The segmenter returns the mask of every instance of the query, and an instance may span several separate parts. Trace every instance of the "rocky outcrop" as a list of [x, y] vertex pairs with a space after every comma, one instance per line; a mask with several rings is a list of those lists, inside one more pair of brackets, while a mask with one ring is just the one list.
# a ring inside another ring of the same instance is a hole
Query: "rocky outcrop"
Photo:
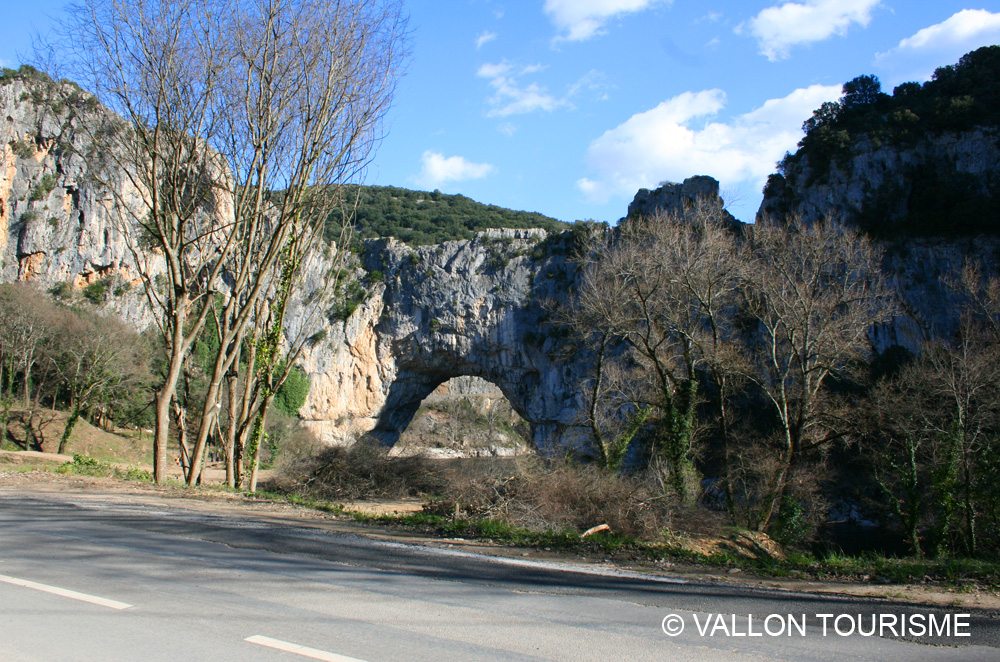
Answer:
[[[675, 215], [683, 215], [700, 201], [706, 200], [715, 201], [719, 199], [719, 181], [708, 176], [694, 176], [686, 179], [681, 183], [665, 182], [653, 190], [640, 188], [629, 205], [627, 214], [629, 218], [652, 215], [660, 212]], [[730, 215], [729, 219], [735, 223], [735, 219]]]
[[785, 172], [771, 176], [757, 217], [786, 218], [809, 223], [825, 217], [868, 231], [885, 249], [885, 272], [901, 297], [904, 312], [891, 324], [874, 330], [875, 347], [880, 351], [897, 344], [915, 352], [930, 338], [951, 336], [958, 324], [959, 300], [944, 282], [957, 276], [966, 262], [979, 263], [987, 274], [1000, 274], [1000, 176], [1000, 129], [982, 126], [965, 132], [928, 133], [906, 144], [887, 145], [866, 135], [851, 145], [848, 154], [818, 164], [816, 154], [804, 149], [788, 160]]
[[[90, 97], [69, 83], [56, 83], [43, 78], [32, 81], [16, 79], [0, 86], [0, 281], [36, 281], [46, 289], [79, 290], [101, 280], [108, 295], [106, 308], [143, 329], [152, 320], [144, 303], [140, 276], [120, 230], [118, 204], [133, 197], [123, 183], [117, 199], [95, 181], [81, 155], [91, 148], [90, 134], [100, 123], [104, 112]], [[154, 274], [158, 267], [156, 255], [148, 255]]]
[[386, 444], [394, 443], [423, 400], [441, 384], [457, 376], [475, 376], [496, 386], [530, 425], [533, 442], [542, 451], [589, 453], [589, 435], [581, 423], [582, 402], [579, 385], [589, 372], [589, 359], [567, 347], [566, 332], [551, 320], [550, 309], [565, 299], [576, 278], [574, 265], [569, 259], [571, 232], [549, 236], [543, 230], [490, 230], [468, 240], [414, 249], [393, 239], [368, 241], [362, 260], [367, 271], [382, 273], [382, 279], [341, 328], [332, 327], [324, 341], [308, 350], [302, 365], [313, 377], [313, 387], [300, 414], [318, 436], [330, 442], [345, 441], [367, 432]]
[[[587, 357], [570, 353], [550, 320], [544, 303], [564, 300], [575, 276], [569, 256], [572, 234], [548, 236], [543, 230], [492, 230], [465, 241], [413, 249], [392, 239], [368, 241], [356, 276], [366, 278], [369, 293], [345, 322], [310, 305], [310, 296], [330, 267], [327, 258], [317, 255], [304, 269], [287, 318], [287, 334], [296, 333], [308, 325], [326, 336], [310, 345], [301, 362], [314, 384], [300, 415], [321, 438], [329, 442], [348, 441], [368, 432], [387, 444], [393, 444], [424, 398], [451, 377], [476, 376], [496, 386], [530, 424], [537, 447], [556, 453], [568, 448], [586, 454], [589, 440], [578, 424], [580, 404], [577, 386], [587, 368]], [[121, 177], [113, 194], [96, 182], [81, 155], [93, 147], [89, 139], [107, 113], [74, 86], [32, 76], [0, 83], [0, 249], [3, 281], [27, 280], [59, 295], [100, 284], [89, 299], [143, 329], [152, 321], [134, 261], [122, 231], [124, 214], [115, 206], [130, 197]], [[143, 253], [156, 274], [158, 256]], [[318, 312], [325, 323], [318, 327], [310, 321]]]
[[794, 216], [808, 223], [827, 216], [860, 226], [878, 235], [950, 233], [963, 226], [979, 231], [1000, 230], [983, 223], [982, 213], [1000, 194], [1000, 131], [992, 127], [981, 127], [959, 133], [951, 132], [927, 136], [909, 144], [889, 145], [867, 136], [850, 146], [849, 153], [815, 164], [818, 156], [808, 153], [798, 155], [788, 170], [770, 178], [757, 216]]
[[[570, 340], [569, 330], [556, 322], [551, 311], [558, 309], [576, 287], [577, 271], [572, 259], [575, 239], [573, 230], [549, 235], [543, 230], [488, 230], [471, 240], [414, 248], [392, 239], [368, 241], [362, 259], [366, 272], [381, 274], [381, 280], [343, 326], [332, 326], [323, 342], [307, 352], [302, 365], [313, 377], [313, 386], [300, 415], [320, 438], [332, 443], [347, 441], [367, 433], [387, 444], [395, 443], [424, 399], [443, 383], [455, 377], [472, 376], [496, 386], [530, 427], [534, 446], [544, 453], [590, 455], [594, 452], [581, 385], [593, 375], [593, 356]], [[681, 184], [667, 184], [654, 191], [640, 191], [629, 210], [646, 216], [661, 211], [682, 213], [698, 201], [718, 202], [718, 182], [708, 177], [694, 177]]]

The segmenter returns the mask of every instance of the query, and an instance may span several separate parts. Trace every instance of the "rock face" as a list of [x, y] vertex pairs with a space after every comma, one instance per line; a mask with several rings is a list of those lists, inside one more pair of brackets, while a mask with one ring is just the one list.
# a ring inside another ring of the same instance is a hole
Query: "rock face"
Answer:
[[[322, 441], [346, 444], [366, 433], [389, 445], [395, 443], [426, 396], [452, 377], [476, 378], [496, 387], [530, 426], [532, 442], [542, 453], [592, 455], [590, 431], [583, 423], [585, 406], [580, 387], [592, 372], [591, 356], [570, 345], [568, 330], [554, 321], [553, 314], [575, 288], [574, 231], [548, 235], [544, 230], [489, 230], [470, 239], [414, 249], [393, 239], [367, 240], [355, 275], [366, 283], [367, 295], [345, 322], [308, 304], [329, 266], [327, 258], [317, 254], [304, 268], [286, 319], [288, 335], [306, 328], [326, 333], [306, 349], [301, 361], [313, 384], [300, 416]], [[89, 134], [104, 111], [71, 85], [42, 81], [15, 81], [0, 85], [0, 247], [3, 281], [31, 280], [47, 291], [66, 293], [84, 289], [91, 302], [144, 330], [152, 321], [134, 259], [122, 233], [122, 218], [115, 204], [130, 197], [120, 177], [115, 196], [95, 182], [80, 154], [90, 149]], [[717, 198], [718, 182], [704, 176], [639, 193], [629, 212], [649, 214], [661, 209], [681, 213], [700, 198]], [[156, 254], [141, 255], [157, 271], [159, 260]], [[457, 387], [483, 388], [466, 380]]]
[[852, 145], [848, 157], [821, 164], [810, 163], [808, 154], [791, 171], [771, 176], [757, 217], [794, 215], [809, 223], [826, 215], [859, 225], [880, 234], [895, 230], [908, 231], [910, 225], [920, 222], [929, 197], [941, 216], [971, 212], [960, 207], [975, 199], [983, 200], [986, 204], [1000, 196], [1000, 183], [996, 177], [1000, 161], [1000, 131], [992, 127], [981, 127], [961, 133], [950, 132], [923, 138], [913, 144], [890, 146], [865, 138]]
[[[549, 235], [543, 230], [488, 230], [473, 239], [414, 249], [393, 239], [367, 241], [363, 258], [365, 271], [382, 273], [382, 280], [342, 327], [332, 326], [326, 339], [307, 353], [302, 365], [313, 377], [313, 386], [300, 415], [317, 436], [330, 443], [346, 442], [367, 432], [386, 444], [394, 444], [423, 400], [448, 379], [470, 375], [495, 385], [529, 424], [533, 443], [541, 453], [591, 455], [595, 452], [589, 428], [584, 424], [586, 405], [581, 387], [593, 373], [593, 357], [570, 342], [568, 329], [556, 323], [551, 312], [566, 303], [577, 282], [572, 231]], [[648, 215], [660, 210], [682, 212], [699, 199], [718, 200], [718, 182], [705, 176], [639, 193], [629, 211]]]
[[[100, 109], [83, 93], [66, 83], [13, 81], [0, 86], [0, 281], [36, 281], [45, 287], [79, 290], [101, 280], [108, 295], [106, 308], [142, 328], [151, 322], [134, 262], [117, 224], [115, 198], [93, 180], [81, 156], [90, 146], [86, 124], [93, 126]], [[157, 256], [151, 255], [146, 257], [156, 270]], [[121, 194], [127, 201], [129, 193], [123, 184]]]
[[1000, 275], [1000, 227], [994, 224], [1000, 192], [1000, 129], [982, 126], [962, 133], [931, 134], [909, 144], [889, 146], [865, 137], [851, 146], [849, 157], [818, 166], [810, 162], [810, 153], [802, 154], [793, 169], [770, 179], [757, 217], [795, 218], [808, 223], [827, 216], [869, 232], [885, 246], [885, 271], [901, 296], [904, 312], [891, 325], [874, 330], [875, 347], [880, 351], [897, 344], [917, 352], [926, 339], [951, 335], [958, 322], [958, 300], [941, 279], [956, 276], [967, 261], [980, 264], [988, 275]]
[[[380, 271], [382, 281], [370, 284], [368, 296], [344, 323], [325, 310], [327, 337], [310, 347], [301, 361], [314, 385], [300, 414], [324, 441], [348, 441], [368, 431], [386, 444], [394, 443], [424, 398], [450, 377], [477, 376], [496, 386], [531, 425], [534, 442], [543, 450], [588, 452], [589, 439], [578, 425], [580, 402], [576, 387], [587, 370], [587, 357], [570, 353], [543, 303], [564, 301], [576, 275], [568, 257], [573, 239], [569, 233], [548, 237], [543, 230], [494, 230], [470, 240], [414, 249], [391, 239], [368, 241], [358, 275]], [[115, 196], [93, 180], [81, 155], [91, 148], [89, 136], [105, 111], [72, 85], [32, 77], [0, 83], [0, 281], [34, 281], [43, 290], [64, 294], [85, 289], [89, 301], [144, 330], [152, 321], [132, 254], [121, 231], [122, 218], [115, 206], [130, 195], [119, 177]], [[289, 334], [309, 322], [308, 294], [330, 265], [319, 255], [303, 270], [300, 287], [287, 317]], [[143, 254], [156, 272], [159, 257]]]
[[425, 397], [452, 377], [475, 376], [496, 386], [531, 426], [533, 442], [544, 452], [589, 452], [589, 434], [580, 424], [583, 403], [577, 388], [589, 370], [588, 357], [573, 353], [565, 342], [565, 332], [550, 320], [549, 307], [564, 301], [575, 280], [575, 269], [568, 259], [570, 232], [550, 237], [542, 230], [490, 230], [472, 239], [415, 249], [392, 239], [368, 241], [363, 258], [365, 270], [382, 273], [382, 280], [341, 328], [333, 327], [325, 340], [308, 351], [302, 365], [313, 377], [313, 387], [300, 414], [319, 437], [330, 442], [346, 441], [368, 432], [387, 445], [394, 443]]
[[628, 217], [647, 216], [660, 211], [675, 214], [682, 214], [700, 199], [716, 200], [719, 196], [719, 182], [712, 177], [704, 176], [693, 176], [680, 183], [665, 182], [656, 189], [651, 191], [645, 188], [639, 189], [628, 207]]

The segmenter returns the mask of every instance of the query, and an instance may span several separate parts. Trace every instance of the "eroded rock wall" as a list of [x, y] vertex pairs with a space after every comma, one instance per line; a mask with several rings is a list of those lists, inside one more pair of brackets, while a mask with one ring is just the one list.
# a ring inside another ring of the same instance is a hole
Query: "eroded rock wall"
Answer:
[[[120, 204], [139, 206], [138, 194], [121, 179], [116, 197], [96, 182], [81, 155], [91, 148], [90, 133], [100, 122], [102, 110], [85, 95], [67, 83], [28, 83], [16, 80], [0, 86], [0, 281], [35, 281], [45, 290], [64, 288], [79, 290], [101, 280], [110, 294], [105, 308], [143, 329], [152, 319], [145, 304], [138, 269], [119, 229]], [[160, 267], [156, 254], [145, 257], [154, 272]]]
[[570, 234], [549, 236], [542, 230], [489, 230], [468, 241], [447, 242], [437, 246], [413, 248], [392, 239], [367, 241], [363, 258], [365, 270], [382, 272], [382, 280], [341, 328], [332, 327], [325, 340], [309, 350], [302, 364], [313, 377], [313, 387], [300, 414], [317, 435], [330, 442], [344, 442], [368, 432], [386, 444], [394, 443], [425, 397], [454, 376], [476, 376], [496, 386], [531, 426], [533, 441], [541, 451], [589, 453], [590, 440], [586, 428], [581, 426], [583, 401], [578, 387], [591, 369], [587, 357], [571, 350], [549, 310], [565, 300], [576, 278], [574, 264], [568, 259]]
[[[961, 183], [965, 195], [995, 198], [1000, 191], [997, 173], [1000, 166], [1000, 131], [992, 127], [980, 127], [964, 132], [949, 132], [925, 137], [910, 144], [890, 145], [865, 137], [850, 146], [849, 155], [821, 163], [810, 163], [810, 155], [805, 155], [787, 172], [771, 178], [757, 216], [793, 216], [807, 223], [826, 216], [861, 225], [879, 234], [909, 231], [907, 223], [924, 211], [914, 206], [929, 195], [944, 199], [955, 192], [947, 189], [949, 184]], [[928, 185], [940, 189], [928, 191], [920, 190]]]
[[885, 249], [884, 271], [901, 296], [903, 311], [892, 324], [873, 330], [875, 345], [880, 352], [896, 344], [918, 352], [925, 340], [951, 336], [959, 321], [960, 300], [944, 281], [956, 277], [966, 263], [978, 263], [987, 275], [1000, 275], [1000, 226], [993, 225], [1000, 195], [1000, 132], [994, 127], [978, 127], [966, 131], [926, 135], [907, 144], [887, 145], [865, 136], [850, 146], [849, 156], [821, 164], [811, 163], [808, 152], [796, 160], [791, 170], [770, 179], [757, 218], [774, 217], [809, 223], [825, 217], [868, 231]]

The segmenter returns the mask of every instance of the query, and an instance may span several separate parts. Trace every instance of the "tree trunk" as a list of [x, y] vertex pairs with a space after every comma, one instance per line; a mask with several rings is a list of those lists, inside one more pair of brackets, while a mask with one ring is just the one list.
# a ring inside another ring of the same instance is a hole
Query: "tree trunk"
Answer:
[[156, 483], [163, 483], [167, 476], [167, 441], [169, 436], [170, 414], [170, 405], [173, 398], [173, 388], [176, 382], [176, 378], [173, 383], [165, 383], [161, 389], [157, 391], [155, 403], [156, 423], [154, 434], [154, 479]]
[[176, 319], [172, 320], [170, 355], [166, 377], [162, 386], [156, 393], [156, 424], [154, 442], [154, 479], [158, 484], [166, 480], [168, 467], [167, 452], [169, 436], [170, 414], [170, 407], [183, 366], [186, 351], [184, 333], [187, 310], [187, 298], [183, 294], [178, 296], [175, 302], [174, 315]]
[[198, 427], [198, 433], [192, 451], [191, 462], [187, 476], [187, 482], [189, 486], [193, 486], [200, 475], [202, 463], [202, 457], [206, 451], [208, 439], [214, 419], [218, 415], [221, 374], [215, 374], [205, 396], [205, 400]]
[[70, 435], [81, 414], [81, 411], [78, 400], [75, 406], [74, 406], [71, 414], [66, 423], [62, 436], [61, 436], [57, 452], [59, 454], [64, 454]]
[[266, 416], [273, 402], [274, 394], [268, 387], [264, 390], [267, 394], [262, 402], [257, 414], [253, 429], [251, 440], [252, 461], [249, 490], [256, 493], [259, 470], [259, 458], [261, 446], [266, 440]]
[[251, 438], [251, 466], [249, 480], [249, 492], [256, 492], [259, 472], [259, 463], [260, 449], [265, 438], [265, 423], [266, 409], [258, 413], [255, 421]]
[[257, 354], [257, 342], [251, 342], [242, 394], [240, 401], [240, 409], [235, 437], [234, 449], [235, 487], [240, 488], [244, 481], [243, 466], [244, 454], [248, 435], [252, 428], [250, 421], [254, 391], [253, 385], [256, 380], [254, 370]]
[[237, 471], [235, 463], [236, 456], [235, 451], [237, 416], [236, 408], [238, 403], [237, 391], [238, 387], [238, 369], [241, 351], [237, 349], [237, 355], [227, 375], [228, 402], [227, 423], [224, 446], [225, 450], [226, 478], [227, 485], [231, 488], [236, 488], [236, 475]]
[[176, 425], [178, 432], [178, 444], [181, 467], [183, 475], [187, 475], [188, 468], [191, 464], [191, 457], [187, 443], [186, 410], [180, 406], [175, 397], [173, 402]]
[[255, 493], [257, 490], [257, 486], [259, 474], [259, 456], [260, 448], [258, 444], [253, 455], [252, 466], [249, 484], [249, 491]]
[[26, 361], [23, 378], [23, 386], [24, 408], [30, 408], [30, 377], [33, 360]]

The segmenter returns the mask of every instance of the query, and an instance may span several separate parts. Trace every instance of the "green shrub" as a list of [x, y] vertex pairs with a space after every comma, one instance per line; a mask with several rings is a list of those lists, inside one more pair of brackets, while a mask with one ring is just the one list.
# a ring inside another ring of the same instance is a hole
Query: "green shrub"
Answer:
[[335, 304], [331, 315], [332, 319], [343, 321], [347, 321], [367, 295], [367, 293], [363, 286], [356, 280], [352, 280], [347, 285], [340, 293], [338, 300]]
[[71, 297], [73, 292], [72, 286], [66, 282], [60, 282], [49, 289], [49, 293], [54, 297], [61, 300]]
[[56, 185], [56, 178], [51, 174], [45, 174], [39, 181], [35, 188], [33, 190], [30, 197], [30, 201], [40, 201], [49, 195], [54, 189]]
[[102, 279], [93, 282], [86, 286], [83, 291], [83, 295], [87, 300], [96, 305], [102, 304], [106, 299], [108, 285], [106, 281]]
[[299, 410], [304, 404], [310, 388], [310, 377], [298, 366], [293, 366], [285, 380], [275, 395], [274, 402], [276, 409], [288, 416], [297, 417]]

